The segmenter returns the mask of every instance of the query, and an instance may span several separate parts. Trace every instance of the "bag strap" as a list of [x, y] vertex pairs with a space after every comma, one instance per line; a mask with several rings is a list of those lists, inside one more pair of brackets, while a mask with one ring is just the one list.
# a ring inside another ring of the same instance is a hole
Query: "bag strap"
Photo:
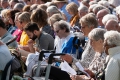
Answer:
[[[80, 44], [80, 39], [77, 38], [77, 36], [75, 36], [72, 42], [73, 42], [73, 46], [77, 49], [79, 48]], [[77, 44], [76, 42], [77, 40]]]
[[[72, 43], [73, 41], [73, 45], [76, 49], [76, 51], [77, 59], [81, 59], [78, 57], [80, 56], [79, 51], [80, 43], [81, 43], [80, 39], [76, 36], [74, 37]], [[72, 46], [72, 48], [73, 48], [73, 47]]]
[[6, 80], [6, 77], [8, 69], [11, 64], [13, 60], [13, 57], [6, 65], [3, 72], [2, 71], [2, 76], [1, 80]]

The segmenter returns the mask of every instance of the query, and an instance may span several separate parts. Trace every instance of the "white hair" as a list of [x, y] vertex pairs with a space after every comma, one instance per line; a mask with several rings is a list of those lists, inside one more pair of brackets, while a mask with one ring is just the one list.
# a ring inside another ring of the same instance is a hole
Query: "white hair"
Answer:
[[59, 9], [55, 6], [49, 6], [46, 11], [47, 12], [54, 14], [55, 13], [60, 13]]
[[107, 31], [104, 35], [105, 41], [107, 45], [111, 46], [115, 45], [116, 46], [120, 46], [120, 33], [117, 31], [116, 31], [110, 30], [112, 31]]
[[110, 3], [109, 5], [108, 1], [99, 1], [98, 4], [102, 5], [108, 8], [110, 7]]
[[100, 40], [104, 40], [104, 33], [107, 31], [105, 29], [99, 28], [94, 28], [88, 35], [89, 38], [97, 41], [97, 40], [102, 39]]
[[3, 17], [6, 17], [7, 15], [7, 13], [9, 9], [4, 9], [2, 10], [0, 15]]
[[92, 6], [91, 4], [88, 10], [89, 13], [91, 9], [93, 12], [93, 8], [99, 4], [93, 4]]
[[91, 1], [90, 0], [89, 5], [97, 4], [97, 1]]
[[117, 16], [116, 16], [112, 14], [108, 14], [104, 16], [102, 20], [102, 23], [105, 25], [106, 24], [108, 20], [113, 19], [117, 21], [118, 23], [118, 20]]
[[84, 6], [80, 6], [78, 9], [78, 11], [82, 11], [80, 10], [87, 12], [88, 12], [88, 7]]
[[117, 6], [119, 7], [115, 7], [117, 8], [115, 9], [117, 14], [119, 14], [120, 16], [120, 6]]

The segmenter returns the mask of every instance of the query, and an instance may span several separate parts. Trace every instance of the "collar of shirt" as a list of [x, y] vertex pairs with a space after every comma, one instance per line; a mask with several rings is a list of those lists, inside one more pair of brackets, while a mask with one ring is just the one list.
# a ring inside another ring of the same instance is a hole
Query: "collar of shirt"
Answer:
[[108, 49], [108, 51], [110, 58], [119, 53], [120, 53], [120, 46], [116, 46], [118, 47], [115, 47]]

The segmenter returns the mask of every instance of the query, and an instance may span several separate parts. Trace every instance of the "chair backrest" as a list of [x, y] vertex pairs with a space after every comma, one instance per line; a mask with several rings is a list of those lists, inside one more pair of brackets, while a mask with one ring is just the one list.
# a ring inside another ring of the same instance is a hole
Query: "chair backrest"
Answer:
[[[2, 76], [1, 80], [6, 80], [8, 71], [11, 64], [12, 64], [13, 60], [13, 57], [6, 65], [3, 72], [2, 71]], [[10, 69], [11, 69], [11, 68], [10, 67]], [[9, 76], [10, 78], [10, 75]]]

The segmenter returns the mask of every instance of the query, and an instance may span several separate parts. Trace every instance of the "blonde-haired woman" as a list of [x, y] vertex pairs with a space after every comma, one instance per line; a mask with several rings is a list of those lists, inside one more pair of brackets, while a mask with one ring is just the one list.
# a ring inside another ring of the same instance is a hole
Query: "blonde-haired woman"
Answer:
[[72, 17], [70, 21], [71, 26], [73, 27], [77, 26], [79, 28], [80, 27], [79, 22], [79, 18], [80, 18], [78, 14], [78, 8], [77, 4], [73, 3], [75, 2], [70, 2], [72, 3], [69, 3], [66, 7], [67, 12], [71, 15], [72, 15]]
[[[22, 29], [23, 31], [23, 27], [29, 22], [30, 22], [30, 13], [28, 12], [25, 12], [21, 13], [18, 17], [18, 21], [20, 25], [19, 27], [21, 31]], [[29, 37], [28, 36], [25, 32], [24, 30], [21, 35], [20, 41], [19, 44], [20, 46], [19, 47], [24, 50], [27, 51], [29, 51], [28, 44]], [[29, 54], [23, 54], [23, 56], [27, 56]]]
[[9, 27], [10, 26], [9, 21], [7, 17], [7, 13], [11, 10], [7, 9], [5, 9], [1, 11], [1, 18], [5, 24], [6, 28], [7, 26], [7, 31]]

